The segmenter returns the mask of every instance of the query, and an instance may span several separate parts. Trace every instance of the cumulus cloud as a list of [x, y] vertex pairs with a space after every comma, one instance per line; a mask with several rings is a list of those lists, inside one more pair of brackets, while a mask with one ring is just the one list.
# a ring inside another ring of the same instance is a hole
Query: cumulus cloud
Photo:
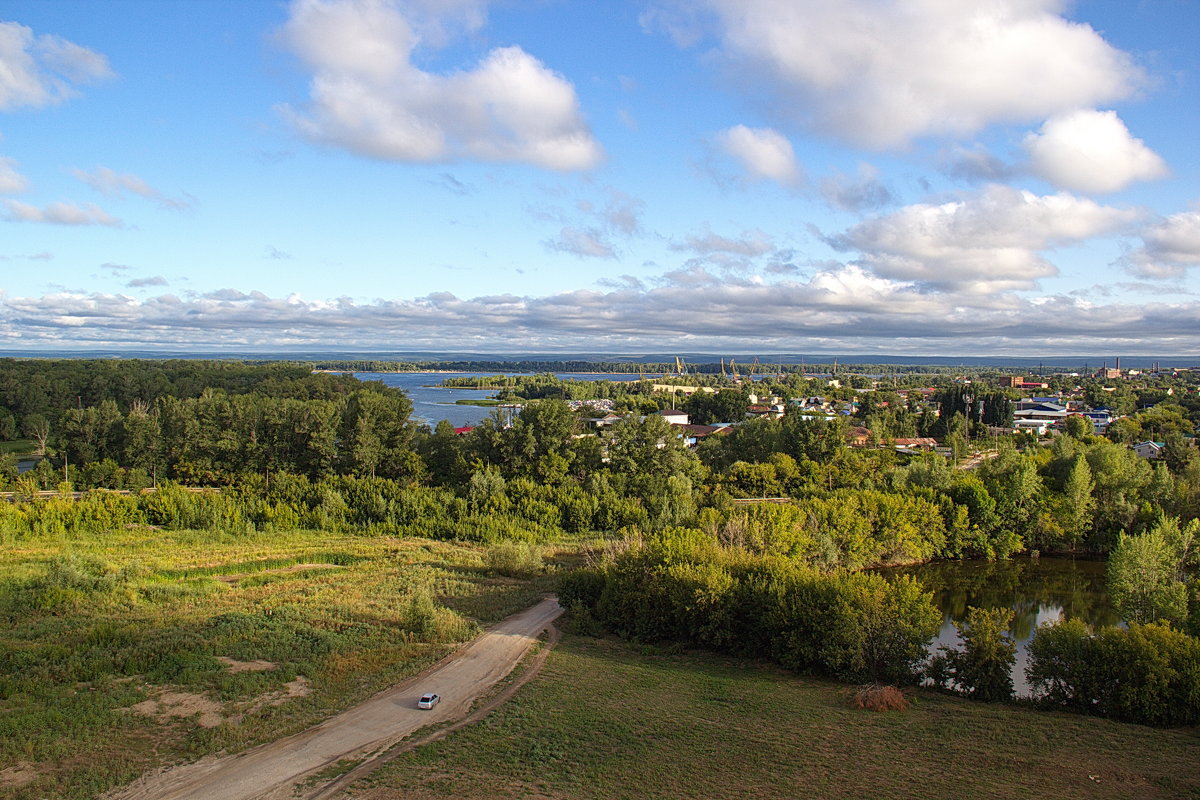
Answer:
[[308, 106], [285, 111], [304, 136], [372, 158], [412, 162], [442, 162], [462, 159], [526, 163], [554, 170], [586, 170], [598, 164], [602, 152], [585, 123], [573, 84], [516, 45], [492, 49], [475, 68], [442, 74], [422, 70], [413, 61], [420, 48], [440, 46], [458, 23], [470, 29], [482, 25], [484, 2], [401, 3], [396, 0], [295, 0], [282, 34], [286, 43], [313, 72]]
[[1121, 230], [1138, 221], [1139, 212], [1100, 205], [1091, 200], [1066, 194], [1041, 196], [995, 184], [978, 193], [948, 203], [910, 205], [894, 213], [864, 221], [841, 235], [826, 238], [836, 249], [861, 251], [861, 262], [880, 276], [989, 294], [1001, 289], [1031, 289], [1039, 278], [1055, 274], [1057, 269], [1040, 255], [1042, 250]]
[[61, 102], [76, 95], [76, 86], [111, 77], [113, 73], [105, 56], [54, 35], [35, 35], [30, 28], [15, 22], [0, 22], [0, 111], [21, 107], [40, 107]]
[[789, 120], [873, 148], [896, 148], [921, 136], [966, 136], [996, 122], [1039, 120], [1070, 109], [1095, 106], [1128, 96], [1146, 79], [1127, 55], [1111, 46], [1092, 27], [1063, 18], [1064, 0], [1000, 0], [984, 3], [931, 0], [880, 3], [876, 0], [711, 0], [660, 0], [658, 12], [642, 19], [671, 33], [677, 42], [688, 41], [678, 31], [707, 30], [719, 39], [718, 51], [744, 83], [747, 95], [771, 99], [767, 106]]
[[95, 205], [86, 203], [81, 205], [59, 202], [51, 203], [44, 207], [40, 207], [10, 199], [2, 201], [7, 211], [3, 217], [11, 221], [43, 223], [74, 226], [89, 225], [100, 225], [112, 227], [120, 227], [122, 222]]
[[109, 197], [121, 197], [127, 192], [149, 199], [163, 208], [174, 210], [186, 210], [192, 207], [194, 200], [187, 196], [172, 198], [147, 184], [143, 179], [131, 173], [118, 173], [110, 168], [100, 166], [90, 172], [77, 169], [71, 171], [74, 176], [97, 191]]
[[1176, 278], [1184, 276], [1188, 268], [1200, 266], [1200, 211], [1189, 211], [1172, 215], [1149, 226], [1142, 234], [1143, 245], [1127, 254], [1122, 260], [1123, 265], [1134, 275], [1147, 278]]
[[652, 348], [668, 336], [718, 348], [743, 343], [778, 349], [809, 349], [816, 340], [846, 342], [856, 349], [939, 353], [1038, 348], [1045, 353], [1053, 341], [1063, 353], [1082, 348], [1194, 352], [1200, 343], [1200, 304], [1193, 302], [1099, 304], [1080, 298], [1053, 296], [1025, 299], [1006, 294], [992, 297], [924, 291], [915, 283], [885, 278], [855, 265], [833, 265], [804, 281], [761, 282], [718, 280], [701, 269], [676, 270], [647, 288], [634, 278], [606, 291], [582, 290], [540, 297], [502, 296], [462, 298], [446, 292], [408, 300], [306, 300], [296, 295], [280, 298], [232, 289], [184, 298], [171, 294], [139, 299], [127, 295], [63, 292], [36, 298], [12, 297], [0, 291], [0, 337], [33, 346], [148, 344], [168, 347], [186, 341], [190, 347], [285, 343], [324, 348], [340, 346], [392, 346], [399, 338], [413, 346], [464, 347], [474, 342], [464, 331], [487, 330], [491, 350], [619, 345]]
[[738, 161], [749, 176], [754, 179], [765, 179], [775, 181], [786, 186], [795, 186], [802, 181], [802, 172], [797, 164], [793, 147], [786, 137], [771, 128], [751, 128], [744, 125], [737, 125], [718, 134], [717, 140], [721, 147]]
[[28, 180], [16, 170], [17, 162], [14, 158], [0, 157], [0, 194], [16, 194], [24, 191], [28, 186]]
[[1140, 139], [1134, 138], [1116, 112], [1082, 109], [1059, 114], [1046, 121], [1039, 132], [1029, 134], [1024, 141], [1032, 171], [1058, 188], [1085, 193], [1108, 193], [1118, 191], [1137, 181], [1159, 179], [1169, 174], [1165, 162]]

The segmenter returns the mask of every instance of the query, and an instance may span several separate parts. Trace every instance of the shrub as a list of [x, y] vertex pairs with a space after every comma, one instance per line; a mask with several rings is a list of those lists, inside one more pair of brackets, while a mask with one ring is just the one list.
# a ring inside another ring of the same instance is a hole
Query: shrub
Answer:
[[1200, 639], [1162, 625], [1131, 623], [1128, 628], [1106, 627], [1093, 634], [1077, 619], [1040, 626], [1029, 646], [1030, 660], [1027, 675], [1043, 703], [1129, 722], [1161, 726], [1186, 725], [1200, 723]]
[[857, 688], [852, 694], [851, 703], [854, 708], [879, 712], [895, 710], [903, 711], [909, 709], [909, 702], [898, 688], [892, 686], [869, 684]]
[[484, 563], [491, 570], [507, 577], [523, 577], [537, 575], [544, 571], [543, 550], [540, 546], [528, 542], [514, 541], [505, 541], [490, 546], [484, 554]]

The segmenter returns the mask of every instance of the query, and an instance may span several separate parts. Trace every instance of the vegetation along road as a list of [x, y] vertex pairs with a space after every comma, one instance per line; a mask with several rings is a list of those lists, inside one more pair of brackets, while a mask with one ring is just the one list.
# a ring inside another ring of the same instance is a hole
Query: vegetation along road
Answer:
[[[144, 778], [112, 796], [116, 800], [184, 800], [191, 798], [210, 800], [246, 800], [290, 794], [289, 789], [308, 776], [343, 760], [364, 758], [379, 753], [425, 725], [455, 720], [465, 715], [471, 704], [510, 672], [544, 629], [562, 612], [556, 600], [548, 599], [507, 619], [434, 668], [381, 693], [303, 733], [274, 742], [239, 755], [209, 759]], [[423, 692], [437, 692], [444, 699], [430, 711], [417, 710], [416, 701]]]

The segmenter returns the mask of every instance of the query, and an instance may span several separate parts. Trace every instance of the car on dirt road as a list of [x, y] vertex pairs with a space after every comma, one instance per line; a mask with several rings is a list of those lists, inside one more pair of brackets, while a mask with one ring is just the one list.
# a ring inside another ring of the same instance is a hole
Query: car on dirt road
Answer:
[[428, 693], [430, 694], [424, 694], [418, 701], [416, 706], [420, 709], [432, 709], [441, 699], [439, 695], [435, 693]]

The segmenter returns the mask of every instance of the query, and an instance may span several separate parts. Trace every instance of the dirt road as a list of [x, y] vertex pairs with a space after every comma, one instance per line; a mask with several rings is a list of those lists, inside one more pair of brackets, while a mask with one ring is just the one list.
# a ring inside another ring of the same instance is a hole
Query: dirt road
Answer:
[[[464, 717], [471, 703], [511, 671], [538, 636], [562, 612], [556, 600], [549, 599], [505, 620], [437, 667], [387, 690], [309, 730], [232, 757], [212, 758], [146, 777], [109, 796], [114, 800], [258, 800], [290, 796], [292, 787], [307, 776], [343, 759], [358, 759], [382, 751], [423, 726]], [[444, 698], [432, 711], [417, 710], [415, 701], [425, 692], [436, 692]]]

